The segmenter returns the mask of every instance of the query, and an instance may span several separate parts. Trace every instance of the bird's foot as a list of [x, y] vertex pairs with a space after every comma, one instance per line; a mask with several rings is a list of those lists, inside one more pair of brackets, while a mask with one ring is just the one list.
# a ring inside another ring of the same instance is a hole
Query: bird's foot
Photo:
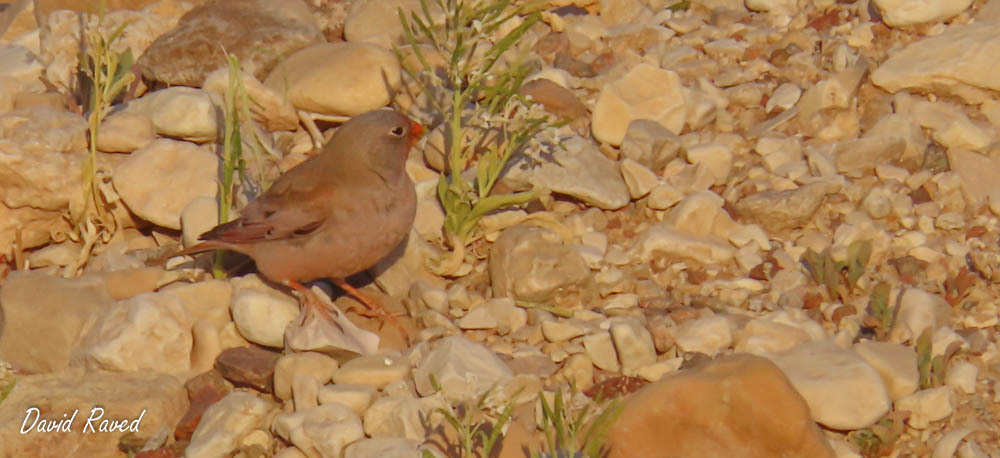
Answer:
[[331, 322], [334, 322], [334, 317], [331, 311], [323, 301], [312, 290], [293, 280], [281, 282], [301, 294], [301, 302], [303, 309], [303, 323], [315, 316], [319, 316]]
[[389, 322], [396, 327], [407, 340], [409, 339], [409, 334], [394, 315], [390, 314], [380, 305], [343, 280], [333, 280], [336, 285], [355, 298], [367, 307], [368, 311], [355, 310], [356, 312], [363, 316], [380, 319], [384, 322]]

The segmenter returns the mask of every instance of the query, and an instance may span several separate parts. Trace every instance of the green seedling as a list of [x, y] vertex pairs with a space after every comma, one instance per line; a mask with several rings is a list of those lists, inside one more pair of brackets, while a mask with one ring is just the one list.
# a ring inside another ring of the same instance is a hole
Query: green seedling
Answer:
[[[522, 63], [499, 65], [502, 56], [515, 48], [528, 29], [541, 19], [538, 11], [530, 12], [508, 0], [491, 1], [421, 0], [421, 12], [407, 15], [401, 8], [398, 13], [409, 48], [421, 66], [416, 72], [404, 64], [403, 69], [427, 97], [434, 116], [445, 122], [446, 166], [439, 178], [437, 194], [445, 212], [444, 231], [447, 243], [453, 250], [451, 257], [435, 268], [439, 274], [453, 275], [462, 263], [467, 245], [476, 238], [479, 221], [487, 214], [534, 200], [538, 195], [535, 191], [501, 194], [494, 193], [493, 189], [513, 156], [529, 147], [539, 133], [556, 125], [546, 116], [531, 114], [530, 101], [517, 94], [530, 68]], [[448, 62], [440, 77], [420, 45], [427, 45]], [[491, 37], [507, 22], [523, 15], [522, 22], [496, 41]], [[445, 13], [444, 25], [436, 25], [431, 10], [432, 6]], [[475, 162], [475, 179], [470, 181], [463, 173]], [[404, 63], [405, 57], [402, 49], [394, 48], [399, 62]]]
[[848, 440], [856, 445], [861, 455], [867, 458], [871, 458], [885, 456], [891, 451], [893, 445], [898, 440], [904, 429], [904, 418], [898, 412], [893, 412], [880, 420], [868, 428], [854, 431], [848, 434]]
[[[494, 417], [490, 414], [487, 405], [487, 399], [492, 390], [487, 390], [479, 396], [474, 404], [464, 402], [456, 408], [454, 412], [450, 409], [436, 409], [455, 432], [458, 440], [458, 450], [460, 458], [486, 458], [494, 456], [496, 446], [504, 433], [513, 413], [515, 396], [506, 402], [499, 416]], [[432, 388], [436, 391], [441, 391], [440, 384], [432, 373], [430, 380]], [[434, 458], [433, 452], [425, 449], [421, 455], [426, 458]]]
[[[243, 86], [242, 74], [237, 56], [227, 54], [229, 76], [227, 90], [225, 96], [225, 120], [223, 146], [223, 169], [218, 192], [219, 197], [218, 218], [219, 224], [229, 222], [230, 210], [233, 205], [235, 190], [235, 174], [238, 170], [242, 174], [245, 169], [245, 163], [243, 159], [241, 128], [241, 114], [238, 108], [238, 99], [241, 95], [245, 98], [246, 92]], [[213, 260], [213, 275], [217, 278], [223, 278], [225, 274], [223, 259], [225, 255], [222, 251], [217, 251]], [[242, 106], [247, 107], [245, 101]]]
[[14, 388], [16, 384], [16, 379], [11, 379], [0, 391], [0, 404], [7, 398]]
[[594, 407], [601, 403], [600, 399], [588, 404], [574, 414], [569, 403], [565, 401], [561, 390], [556, 390], [551, 406], [543, 396], [539, 396], [542, 412], [542, 426], [546, 439], [547, 451], [534, 453], [532, 458], [600, 458], [606, 455], [607, 450], [605, 443], [607, 433], [623, 410], [624, 404], [618, 399], [613, 399], [594, 417]]
[[859, 278], [864, 275], [871, 253], [871, 242], [867, 241], [857, 241], [848, 246], [848, 255], [846, 261], [835, 261], [831, 256], [829, 247], [820, 254], [809, 248], [802, 256], [801, 261], [805, 266], [816, 283], [825, 287], [829, 296], [834, 299], [843, 299], [855, 289]]
[[883, 337], [887, 334], [893, 323], [894, 319], [894, 310], [889, 306], [889, 302], [890, 287], [888, 283], [880, 282], [871, 291], [868, 307], [869, 314], [877, 319], [879, 324], [878, 336]]

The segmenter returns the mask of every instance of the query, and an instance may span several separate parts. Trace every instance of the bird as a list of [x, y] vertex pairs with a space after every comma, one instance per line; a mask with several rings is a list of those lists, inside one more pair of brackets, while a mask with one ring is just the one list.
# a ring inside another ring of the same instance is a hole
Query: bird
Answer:
[[346, 281], [347, 277], [368, 269], [394, 250], [410, 232], [416, 213], [416, 195], [413, 183], [404, 168], [408, 153], [425, 129], [403, 113], [389, 109], [379, 109], [356, 116], [340, 126], [320, 152], [284, 173], [263, 193], [244, 207], [239, 218], [219, 225], [199, 236], [200, 243], [181, 252], [187, 254], [218, 250], [236, 251], [254, 259], [258, 270], [265, 278], [298, 291], [302, 295], [305, 317], [318, 313], [330, 318], [326, 305], [302, 284], [321, 279], [328, 279], [383, 318], [402, 328], [393, 316]]

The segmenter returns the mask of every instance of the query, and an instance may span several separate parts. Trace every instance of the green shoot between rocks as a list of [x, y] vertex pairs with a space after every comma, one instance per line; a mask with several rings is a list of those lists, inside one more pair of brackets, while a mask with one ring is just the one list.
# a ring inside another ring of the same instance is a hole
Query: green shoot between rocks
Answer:
[[[427, 96], [433, 116], [445, 123], [446, 165], [440, 176], [437, 193], [445, 213], [444, 231], [447, 242], [453, 250], [450, 256], [433, 268], [441, 275], [454, 275], [464, 260], [465, 246], [476, 238], [479, 220], [491, 212], [526, 203], [538, 197], [534, 190], [507, 194], [493, 194], [493, 190], [511, 157], [532, 145], [537, 135], [555, 124], [532, 108], [531, 103], [517, 93], [530, 69], [521, 62], [507, 63], [500, 58], [514, 49], [527, 30], [541, 18], [538, 11], [529, 12], [507, 0], [489, 1], [421, 0], [421, 14], [413, 12], [408, 16], [400, 9], [398, 13], [409, 48], [419, 62], [420, 69], [413, 71], [405, 65], [404, 49], [394, 48], [407, 76], [417, 83], [422, 93]], [[439, 77], [429, 59], [431, 52], [448, 62]], [[497, 41], [493, 38], [506, 23], [518, 20], [522, 21]], [[444, 13], [444, 23], [438, 26], [431, 12], [432, 7]], [[476, 158], [475, 179], [470, 180], [465, 171]]]
[[[218, 192], [219, 197], [218, 220], [220, 224], [229, 222], [230, 209], [233, 205], [235, 190], [235, 172], [244, 170], [245, 165], [242, 156], [242, 141], [240, 129], [240, 112], [237, 107], [237, 97], [241, 95], [246, 96], [241, 75], [240, 67], [237, 57], [232, 55], [227, 55], [228, 69], [228, 84], [225, 96], [225, 120], [223, 145], [223, 169]], [[213, 260], [212, 270], [215, 278], [225, 278], [223, 263], [224, 252], [217, 251]]]
[[[605, 403], [598, 399], [574, 412], [570, 402], [565, 401], [562, 390], [556, 390], [550, 405], [544, 395], [539, 396], [542, 414], [541, 428], [545, 433], [548, 452], [535, 452], [532, 458], [602, 458], [608, 453], [605, 442], [607, 433], [620, 415], [625, 405], [616, 397]], [[599, 413], [594, 409], [604, 403]]]
[[80, 72], [86, 77], [85, 91], [88, 101], [89, 154], [82, 167], [83, 197], [83, 208], [75, 209], [71, 203], [70, 219], [74, 226], [74, 233], [69, 238], [83, 242], [83, 247], [76, 263], [67, 271], [72, 274], [85, 264], [95, 242], [101, 238], [109, 238], [118, 227], [114, 217], [107, 212], [110, 191], [101, 186], [102, 176], [110, 174], [97, 163], [97, 150], [100, 124], [110, 112], [114, 100], [136, 79], [131, 70], [134, 58], [129, 50], [118, 54], [111, 50], [112, 45], [121, 35], [128, 23], [121, 25], [106, 36], [102, 31], [106, 8], [103, 0], [98, 3], [98, 12], [95, 18], [90, 16], [85, 31], [86, 42], [79, 57]]

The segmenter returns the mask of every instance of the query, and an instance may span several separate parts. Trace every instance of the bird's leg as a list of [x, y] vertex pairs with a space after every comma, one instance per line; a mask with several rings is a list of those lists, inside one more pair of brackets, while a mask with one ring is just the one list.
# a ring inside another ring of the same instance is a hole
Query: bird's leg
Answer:
[[334, 318], [324, 302], [310, 289], [306, 287], [294, 280], [286, 280], [281, 283], [299, 292], [302, 296], [302, 304], [305, 314], [304, 319], [307, 319], [317, 313], [324, 318], [331, 322], [334, 322]]
[[391, 322], [404, 336], [408, 336], [408, 332], [404, 329], [397, 319], [386, 311], [383, 307], [359, 291], [344, 280], [338, 279], [331, 279], [336, 285], [357, 299], [373, 312], [375, 316], [381, 318], [385, 321]]

